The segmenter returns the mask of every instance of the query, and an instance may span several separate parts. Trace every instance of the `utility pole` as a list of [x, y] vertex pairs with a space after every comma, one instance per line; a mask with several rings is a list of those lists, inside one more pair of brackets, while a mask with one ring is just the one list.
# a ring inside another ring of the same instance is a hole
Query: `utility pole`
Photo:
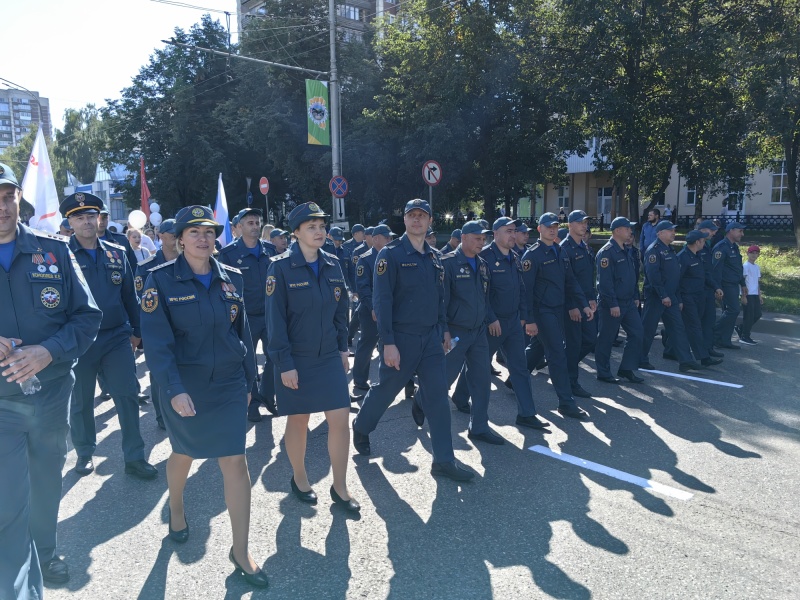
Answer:
[[335, 0], [329, 0], [329, 25], [330, 55], [330, 111], [331, 133], [332, 173], [333, 177], [341, 175], [341, 155], [339, 134], [340, 130], [339, 91], [338, 74], [336, 56], [336, 36], [337, 36], [336, 25]]

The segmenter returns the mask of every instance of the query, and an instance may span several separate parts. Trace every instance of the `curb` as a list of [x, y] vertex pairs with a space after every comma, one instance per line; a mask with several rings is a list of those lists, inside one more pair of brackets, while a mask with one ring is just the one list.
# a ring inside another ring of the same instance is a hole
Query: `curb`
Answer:
[[800, 338], [800, 317], [792, 315], [777, 313], [764, 313], [762, 317], [753, 327], [753, 332], [776, 335], [793, 338]]

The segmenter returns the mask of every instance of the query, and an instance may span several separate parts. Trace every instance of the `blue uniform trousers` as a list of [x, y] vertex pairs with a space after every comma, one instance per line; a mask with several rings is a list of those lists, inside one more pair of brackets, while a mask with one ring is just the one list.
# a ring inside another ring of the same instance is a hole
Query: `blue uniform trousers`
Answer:
[[564, 323], [566, 342], [567, 364], [570, 382], [573, 386], [578, 384], [578, 379], [580, 370], [578, 366], [580, 362], [590, 353], [594, 351], [597, 338], [597, 319], [587, 320], [586, 315], [581, 312], [581, 322], [576, 322], [571, 320], [565, 310]]
[[595, 360], [598, 377], [613, 377], [610, 364], [612, 346], [621, 326], [626, 333], [627, 339], [620, 364], [619, 370], [633, 370], [638, 368], [641, 359], [643, 334], [642, 321], [633, 299], [625, 301], [619, 301], [620, 317], [611, 317], [609, 307], [601, 303], [596, 312], [600, 314], [599, 329], [595, 350]]
[[422, 335], [401, 333], [395, 330], [394, 337], [400, 356], [400, 370], [386, 366], [381, 358], [379, 373], [379, 383], [372, 384], [353, 423], [353, 430], [368, 436], [376, 427], [380, 419], [398, 394], [416, 372], [425, 397], [424, 402], [421, 406], [428, 419], [434, 462], [450, 462], [454, 460], [451, 432], [451, 417], [447, 399], [447, 390], [445, 374], [445, 359], [440, 335], [437, 327], [433, 327], [429, 333]]
[[[456, 380], [463, 368], [472, 400], [469, 430], [475, 434], [489, 432], [488, 419], [488, 408], [490, 396], [490, 379], [487, 367], [490, 361], [489, 346], [485, 325], [478, 328], [469, 330], [453, 326], [449, 327], [451, 338], [459, 337], [459, 341], [453, 349], [445, 356], [446, 366], [446, 380], [448, 389]], [[415, 399], [419, 406], [424, 406], [424, 391], [421, 387], [417, 392]]]
[[714, 291], [705, 290], [703, 300], [704, 305], [701, 315], [701, 320], [704, 346], [707, 353], [713, 348], [714, 342], [714, 327], [716, 319], [716, 300]]
[[0, 479], [3, 483], [3, 490], [0, 494], [0, 598], [38, 599], [42, 597], [42, 581], [40, 565], [55, 557], [58, 512], [62, 491], [61, 472], [66, 460], [69, 404], [74, 378], [71, 374], [42, 384], [42, 390], [34, 395], [0, 399]]
[[[362, 327], [360, 311], [360, 302], [352, 311], [352, 316], [348, 325], [348, 344], [349, 346], [353, 339], [358, 330]], [[363, 334], [363, 328], [362, 330], [362, 336]], [[371, 314], [370, 319], [371, 321]]]
[[724, 295], [722, 301], [722, 314], [715, 324], [714, 329], [714, 336], [715, 344], [723, 344], [727, 345], [731, 343], [731, 338], [737, 318], [741, 310], [739, 295], [740, 288], [738, 284], [723, 284], [721, 288]]
[[548, 368], [551, 379], [559, 400], [559, 406], [566, 407], [575, 407], [576, 404], [571, 392], [570, 376], [568, 366], [567, 353], [565, 345], [564, 318], [565, 312], [563, 307], [554, 308], [540, 307], [536, 319], [538, 330], [537, 337], [544, 348], [548, 363]]
[[647, 295], [642, 318], [643, 336], [641, 359], [640, 364], [649, 363], [649, 354], [659, 321], [663, 320], [670, 342], [672, 350], [676, 355], [680, 363], [689, 363], [693, 361], [690, 351], [679, 306], [675, 302], [669, 307], [664, 306], [658, 294], [651, 293]]
[[681, 314], [689, 344], [696, 360], [699, 361], [709, 358], [708, 348], [705, 342], [702, 325], [706, 304], [705, 292], [698, 294], [683, 294], [683, 308]]
[[[515, 316], [511, 318], [499, 318], [501, 329], [501, 336], [487, 335], [489, 351], [489, 356], [493, 356], [501, 347], [506, 358], [506, 364], [518, 404], [518, 415], [523, 416], [532, 416], [536, 414], [536, 410], [533, 398], [529, 371], [526, 366], [524, 339], [524, 333], [519, 319]], [[466, 406], [471, 394], [471, 390], [463, 368], [452, 397], [453, 402], [458, 406]]]
[[99, 370], [104, 372], [108, 388], [115, 405], [122, 433], [122, 446], [125, 463], [144, 459], [144, 446], [139, 427], [139, 411], [134, 356], [130, 343], [130, 330], [127, 325], [111, 329], [100, 330], [96, 340], [79, 360], [74, 370], [76, 379], [70, 410], [71, 439], [78, 456], [92, 456], [96, 447], [96, 429], [94, 411], [95, 383]]
[[269, 402], [274, 405], [275, 392], [274, 373], [274, 365], [271, 361], [267, 352], [267, 345], [268, 345], [266, 315], [248, 315], [248, 322], [250, 326], [251, 338], [254, 352], [256, 352], [260, 340], [262, 344], [262, 351], [265, 356], [265, 362], [263, 371], [253, 384], [252, 391], [252, 399], [251, 405], [253, 410], [257, 410], [257, 404], [252, 404], [254, 402], [265, 404]]
[[379, 337], [378, 333], [377, 324], [373, 319], [370, 311], [365, 308], [359, 310], [358, 313], [364, 313], [359, 316], [361, 328], [361, 334], [356, 348], [352, 372], [352, 378], [354, 386], [358, 388], [365, 389], [369, 389], [369, 374], [372, 355], [377, 345]]

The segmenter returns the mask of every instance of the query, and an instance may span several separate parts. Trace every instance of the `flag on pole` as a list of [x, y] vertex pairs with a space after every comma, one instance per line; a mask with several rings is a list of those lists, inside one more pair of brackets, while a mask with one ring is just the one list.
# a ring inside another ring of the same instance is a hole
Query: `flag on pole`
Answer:
[[214, 211], [215, 220], [224, 227], [223, 231], [217, 239], [223, 248], [232, 242], [232, 233], [230, 227], [228, 208], [222, 178], [222, 174], [220, 172], [218, 182], [218, 190], [216, 199], [216, 203]]
[[62, 219], [59, 209], [59, 201], [42, 128], [39, 128], [22, 183], [23, 196], [35, 209], [34, 215], [30, 220], [30, 227], [52, 233], [57, 233]]
[[328, 83], [324, 81], [312, 80], [306, 80], [306, 107], [308, 126], [308, 144], [330, 146], [329, 107]]
[[140, 156], [140, 176], [141, 198], [141, 211], [144, 212], [148, 220], [150, 219], [149, 199], [151, 195], [146, 180], [144, 158]]
[[77, 177], [68, 170], [66, 172], [68, 183], [69, 186], [74, 187], [78, 187], [83, 185], [77, 178]]

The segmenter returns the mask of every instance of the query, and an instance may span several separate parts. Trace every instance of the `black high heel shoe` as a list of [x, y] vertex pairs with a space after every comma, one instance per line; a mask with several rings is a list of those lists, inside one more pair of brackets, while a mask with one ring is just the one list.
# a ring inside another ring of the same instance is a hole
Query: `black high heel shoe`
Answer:
[[358, 502], [351, 498], [348, 500], [341, 498], [335, 490], [333, 486], [331, 486], [330, 491], [331, 497], [335, 504], [342, 505], [347, 511], [352, 512], [360, 512], [360, 505]]
[[291, 479], [291, 487], [292, 491], [297, 498], [303, 502], [311, 504], [316, 504], [318, 500], [316, 493], [312, 489], [308, 491], [304, 492], [300, 490], [295, 481], [293, 477]]
[[260, 569], [256, 572], [251, 574], [244, 570], [235, 559], [233, 552], [233, 548], [230, 549], [229, 556], [230, 561], [234, 564], [236, 572], [241, 572], [244, 576], [246, 582], [254, 586], [264, 588], [268, 587], [269, 583], [267, 575]]
[[188, 520], [186, 520], [186, 527], [179, 531], [173, 530], [171, 526], [171, 509], [168, 509], [168, 521], [169, 533], [168, 537], [175, 542], [182, 544], [188, 541], [189, 535], [189, 531]]

